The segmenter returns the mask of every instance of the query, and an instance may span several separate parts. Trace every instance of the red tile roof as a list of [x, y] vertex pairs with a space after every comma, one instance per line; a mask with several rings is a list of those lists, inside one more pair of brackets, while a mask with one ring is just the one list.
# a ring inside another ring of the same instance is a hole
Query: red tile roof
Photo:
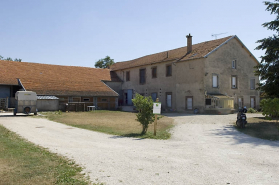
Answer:
[[25, 89], [29, 91], [33, 91], [40, 95], [58, 95], [81, 96], [118, 96], [118, 94], [111, 89], [105, 84], [101, 81], [117, 81], [117, 78], [115, 76], [111, 77], [109, 69], [100, 69], [84, 67], [67, 66], [53, 65], [33, 63], [22, 62], [6, 61], [0, 60], [0, 84], [13, 85], [18, 85], [17, 77], [20, 80]]
[[196, 44], [192, 46], [192, 52], [186, 56], [187, 52], [187, 46], [171, 50], [158, 53], [145, 56], [133, 60], [122, 62], [118, 62], [112, 65], [111, 68], [114, 71], [124, 69], [141, 66], [146, 65], [174, 60], [188, 60], [195, 59], [203, 57], [226, 41], [233, 37], [234, 36], [229, 36], [224, 38], [208, 41]]

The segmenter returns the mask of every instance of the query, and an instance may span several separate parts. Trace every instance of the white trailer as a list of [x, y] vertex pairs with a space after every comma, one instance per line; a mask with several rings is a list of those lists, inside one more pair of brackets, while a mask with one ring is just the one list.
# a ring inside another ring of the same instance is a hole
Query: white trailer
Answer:
[[16, 115], [18, 113], [23, 113], [27, 114], [34, 113], [34, 115], [37, 115], [37, 94], [35, 92], [29, 91], [17, 91], [15, 95], [16, 103], [14, 111], [14, 115]]

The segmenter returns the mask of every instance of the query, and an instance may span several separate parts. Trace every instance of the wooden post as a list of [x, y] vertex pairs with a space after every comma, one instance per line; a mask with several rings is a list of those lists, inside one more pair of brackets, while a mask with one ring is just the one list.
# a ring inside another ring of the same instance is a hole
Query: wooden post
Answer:
[[[155, 114], [155, 118], [154, 127], [154, 136], [156, 136], [157, 122], [157, 114]], [[156, 102], [159, 102], [159, 100], [160, 99], [156, 98]]]

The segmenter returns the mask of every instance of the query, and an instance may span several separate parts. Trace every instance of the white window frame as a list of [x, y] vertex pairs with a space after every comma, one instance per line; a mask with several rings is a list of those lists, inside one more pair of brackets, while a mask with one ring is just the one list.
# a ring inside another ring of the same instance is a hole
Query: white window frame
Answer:
[[[219, 81], [218, 76], [217, 74], [212, 74], [212, 87], [214, 88], [218, 88], [219, 84], [218, 86], [219, 83], [217, 82]], [[216, 78], [216, 83], [214, 83], [214, 82]], [[216, 77], [215, 79], [213, 78]]]
[[233, 89], [237, 89], [237, 76], [231, 76], [231, 88]]
[[236, 60], [232, 60], [232, 69], [236, 69]]

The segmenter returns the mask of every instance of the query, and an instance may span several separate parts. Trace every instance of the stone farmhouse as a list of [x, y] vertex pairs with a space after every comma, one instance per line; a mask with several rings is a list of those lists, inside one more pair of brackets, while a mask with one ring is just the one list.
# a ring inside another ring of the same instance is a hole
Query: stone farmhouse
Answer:
[[[162, 103], [162, 111], [176, 111], [192, 113], [195, 112], [220, 114], [233, 112], [240, 107], [247, 106], [245, 107], [259, 108], [259, 93], [256, 89], [259, 78], [254, 75], [254, 66], [258, 64], [258, 61], [237, 36], [231, 36], [219, 39], [204, 42], [192, 45], [192, 36], [187, 34], [187, 46], [171, 50], [145, 56], [129, 61], [115, 63], [110, 69], [99, 69], [84, 67], [52, 65], [33, 63], [8, 61], [0, 60], [0, 100], [6, 100], [0, 103], [0, 109], [4, 107], [14, 107], [15, 101], [15, 92], [19, 90], [32, 91], [36, 92], [39, 98], [45, 102], [38, 111], [47, 110], [65, 110], [67, 105], [73, 103], [80, 103], [86, 111], [86, 106], [93, 105], [101, 109], [115, 109], [121, 106], [122, 110], [131, 111], [134, 109], [132, 102], [132, 98], [138, 93], [144, 96], [151, 96], [155, 101], [156, 97]], [[49, 103], [53, 100], [57, 101], [55, 106], [50, 107]]]
[[259, 93], [256, 89], [259, 78], [254, 75], [254, 66], [258, 64], [258, 61], [237, 36], [231, 36], [215, 40], [199, 43], [192, 46], [192, 37], [189, 33], [187, 36], [187, 46], [146, 56], [132, 60], [123, 62], [118, 62], [111, 66], [111, 70], [116, 73], [122, 81], [121, 87], [115, 89], [120, 95], [119, 99], [123, 106], [132, 106], [132, 98], [138, 93], [144, 96], [151, 96], [154, 101], [157, 97], [162, 104], [162, 109], [166, 111], [179, 111], [193, 113], [193, 112], [210, 113], [230, 113], [243, 106], [255, 108], [259, 108]]

